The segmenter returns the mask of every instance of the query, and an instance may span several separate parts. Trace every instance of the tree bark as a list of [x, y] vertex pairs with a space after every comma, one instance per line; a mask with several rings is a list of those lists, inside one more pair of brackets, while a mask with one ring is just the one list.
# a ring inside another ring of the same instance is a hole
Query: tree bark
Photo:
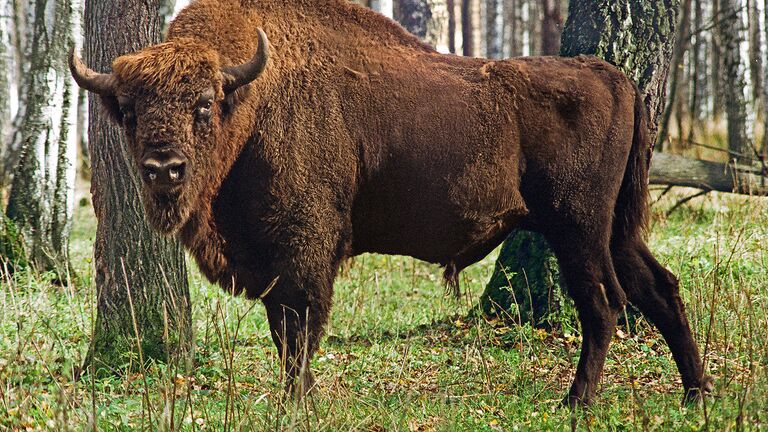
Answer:
[[749, 166], [726, 164], [708, 161], [691, 159], [680, 156], [663, 153], [658, 153], [653, 156], [650, 173], [650, 182], [654, 184], [697, 188], [701, 190], [764, 196], [768, 195], [768, 177], [763, 176], [759, 171]]
[[[561, 54], [568, 56], [584, 54], [599, 56], [614, 64], [638, 84], [651, 114], [652, 131], [664, 106], [666, 81], [675, 37], [677, 2], [673, 0], [642, 2], [630, 0], [570, 0], [569, 14], [562, 37]], [[519, 230], [514, 232], [505, 243], [497, 261], [494, 273], [482, 296], [480, 306], [485, 313], [492, 316], [509, 317], [526, 307], [532, 313], [526, 316], [522, 312], [518, 315], [537, 325], [561, 325], [557, 318], [574, 316], [571, 310], [560, 310], [562, 302], [553, 300], [565, 298], [565, 291], [560, 282], [553, 255], [542, 235]], [[523, 306], [516, 311], [507, 307], [515, 303], [520, 304], [521, 299], [529, 299], [530, 307], [523, 300]]]
[[695, 138], [695, 133], [703, 128], [703, 117], [705, 113], [708, 100], [707, 83], [709, 70], [707, 66], [708, 61], [706, 36], [703, 30], [704, 22], [704, 9], [702, 4], [702, 0], [695, 0], [693, 9], [694, 15], [694, 21], [693, 28], [696, 29], [692, 39], [691, 56], [692, 69], [691, 84], [691, 96], [689, 109], [690, 119], [690, 126], [688, 138], [688, 142], [692, 142]]
[[503, 57], [503, 42], [504, 20], [504, 15], [503, 0], [486, 0], [486, 57], [494, 59], [499, 59]]
[[761, 110], [762, 106], [759, 102], [762, 98], [763, 88], [763, 66], [761, 50], [761, 38], [760, 15], [757, 4], [759, 0], [747, 0], [748, 4], [749, 52], [749, 61], [751, 81], [752, 99], [755, 104], [756, 110]]
[[508, 5], [509, 37], [508, 35], [509, 53], [510, 57], [515, 57], [523, 55], [523, 31], [522, 8], [522, 0], [508, 0], [507, 7]]
[[723, 17], [720, 6], [722, 0], [712, 0], [712, 18], [715, 25], [715, 30], [710, 32], [712, 51], [711, 93], [713, 97], [713, 110], [712, 114], [714, 123], [717, 123], [722, 116], [725, 96], [724, 95], [723, 58], [723, 47], [718, 30], [719, 22]]
[[393, 0], [370, 0], [370, 6], [371, 8], [389, 18], [393, 18], [394, 12]]
[[720, 11], [721, 17], [717, 29], [722, 46], [723, 60], [723, 74], [728, 84], [724, 89], [725, 107], [728, 125], [728, 148], [733, 154], [737, 154], [736, 160], [741, 163], [749, 164], [753, 157], [753, 151], [747, 131], [747, 115], [745, 90], [747, 86], [741, 48], [744, 38], [743, 33], [745, 28], [741, 17], [739, 0], [720, 0]]
[[[763, 100], [763, 127], [764, 132], [761, 153], [765, 157], [768, 153], [768, 47], [765, 47], [765, 53], [766, 55], [764, 71], [765, 75], [764, 78], [763, 93], [764, 91]], [[764, 29], [766, 42], [768, 43], [768, 0], [765, 0], [763, 5], [764, 17], [764, 22], [765, 24]]]
[[12, 39], [13, 77], [18, 103], [18, 107], [11, 123], [11, 134], [7, 141], [6, 148], [0, 168], [0, 188], [3, 188], [10, 183], [14, 169], [18, 163], [22, 145], [21, 127], [25, 119], [27, 100], [29, 91], [28, 86], [30, 76], [28, 72], [31, 64], [32, 43], [34, 24], [34, 4], [29, 0], [11, 0], [12, 28], [10, 33]]
[[560, 51], [560, 43], [563, 21], [560, 10], [560, 0], [542, 0], [542, 7], [543, 17], [541, 31], [541, 55], [557, 55]]
[[[8, 60], [10, 54], [7, 48], [11, 46], [10, 28], [7, 24], [8, 20], [4, 19], [0, 21], [0, 160], [4, 160], [4, 156], [7, 151], [8, 141], [10, 137], [11, 113], [10, 101], [11, 91], [12, 62]], [[4, 0], [0, 2], [0, 15], [7, 15], [10, 10], [8, 0]], [[0, 193], [0, 203], [2, 201], [2, 197]], [[2, 188], [0, 182], [0, 192]]]
[[439, 43], [444, 23], [444, 16], [438, 13], [438, 0], [401, 0], [396, 4], [395, 15], [395, 19], [405, 28], [413, 34], [434, 47]]
[[[151, 358], [188, 365], [191, 361], [192, 344], [189, 295], [184, 255], [176, 239], [157, 236], [146, 223], [139, 195], [140, 180], [133, 166], [128, 161], [125, 139], [120, 129], [109, 120], [92, 97], [89, 107], [89, 141], [93, 172], [92, 189], [94, 210], [98, 221], [94, 254], [95, 281], [97, 289], [97, 313], [94, 336], [84, 368], [93, 367], [92, 371], [104, 373], [122, 370], [132, 356], [145, 361]], [[84, 57], [88, 65], [98, 71], [108, 71], [114, 58], [159, 41], [162, 19], [158, 14], [159, 0], [86, 0], [84, 18]]]
[[473, 27], [473, 15], [472, 0], [462, 0], [461, 8], [462, 30], [462, 54], [465, 56], [474, 56]]
[[456, 41], [456, 19], [455, 0], [447, 0], [448, 18], [448, 47], [450, 54], [457, 54]]
[[66, 53], [73, 40], [72, 10], [70, 1], [54, 0], [35, 0], [33, 28], [26, 102], [23, 120], [18, 132], [21, 139], [20, 155], [16, 166], [8, 203], [7, 214], [21, 233], [28, 260], [39, 270], [56, 270], [60, 278], [65, 274], [68, 262], [66, 237], [71, 216], [71, 197], [74, 179], [70, 168], [71, 148], [68, 130], [74, 122], [71, 108], [73, 100], [71, 88], [72, 81], [65, 63]]
[[[681, 10], [681, 16], [678, 28], [678, 33], [671, 63], [670, 72], [669, 95], [669, 103], [667, 104], [662, 117], [656, 143], [656, 149], [660, 152], [664, 152], [664, 145], [669, 135], [669, 126], [681, 86], [680, 77], [684, 70], [684, 57], [690, 46], [689, 38], [691, 17], [691, 0], [683, 0]], [[682, 134], [678, 137], [682, 140]]]

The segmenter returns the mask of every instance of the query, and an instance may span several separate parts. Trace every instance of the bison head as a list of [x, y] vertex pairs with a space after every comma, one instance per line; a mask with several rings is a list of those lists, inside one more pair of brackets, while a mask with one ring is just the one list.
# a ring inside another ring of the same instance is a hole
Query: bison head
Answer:
[[141, 51], [117, 58], [112, 65], [113, 72], [109, 74], [98, 73], [88, 68], [72, 50], [69, 63], [73, 77], [81, 87], [100, 96], [104, 106], [112, 119], [121, 125], [126, 134], [131, 154], [142, 180], [142, 199], [149, 222], [163, 233], [174, 233], [185, 223], [205, 187], [215, 181], [217, 159], [223, 150], [222, 127], [236, 100], [235, 92], [260, 76], [268, 63], [269, 47], [266, 35], [258, 28], [259, 45], [256, 53], [251, 60], [238, 66], [220, 67], [218, 52], [195, 40], [182, 38], [149, 47]]

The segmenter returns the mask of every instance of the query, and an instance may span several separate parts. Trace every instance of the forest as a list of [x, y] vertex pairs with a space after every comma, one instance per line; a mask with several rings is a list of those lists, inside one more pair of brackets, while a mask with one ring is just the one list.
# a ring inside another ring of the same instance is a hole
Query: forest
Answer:
[[0, 430], [263, 431], [768, 430], [768, 0], [0, 0]]

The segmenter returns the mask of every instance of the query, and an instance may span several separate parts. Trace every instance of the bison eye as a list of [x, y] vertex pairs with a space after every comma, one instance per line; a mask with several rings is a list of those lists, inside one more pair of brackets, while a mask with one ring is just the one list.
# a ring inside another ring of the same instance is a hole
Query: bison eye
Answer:
[[135, 116], [134, 110], [132, 106], [126, 105], [121, 105], [120, 108], [120, 112], [124, 121], [127, 122], [131, 122], [134, 120]]
[[211, 100], [206, 100], [199, 105], [196, 110], [196, 113], [199, 119], [205, 119], [209, 117], [211, 113], [211, 110], [213, 105], [213, 101]]

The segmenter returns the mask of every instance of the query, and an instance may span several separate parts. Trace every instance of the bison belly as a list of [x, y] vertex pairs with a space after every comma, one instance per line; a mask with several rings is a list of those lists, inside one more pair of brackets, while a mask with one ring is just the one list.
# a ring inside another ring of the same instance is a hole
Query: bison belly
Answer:
[[519, 171], [516, 159], [509, 155], [515, 152], [488, 152], [488, 158], [466, 152], [467, 146], [461, 153], [451, 152], [449, 148], [463, 148], [459, 146], [446, 146], [441, 156], [425, 161], [404, 158], [390, 164], [364, 186], [356, 201], [353, 213], [353, 249], [355, 254], [368, 252], [407, 255], [426, 261], [444, 265], [453, 264], [460, 269], [479, 260], [500, 244], [516, 222], [528, 212], [519, 191]]

